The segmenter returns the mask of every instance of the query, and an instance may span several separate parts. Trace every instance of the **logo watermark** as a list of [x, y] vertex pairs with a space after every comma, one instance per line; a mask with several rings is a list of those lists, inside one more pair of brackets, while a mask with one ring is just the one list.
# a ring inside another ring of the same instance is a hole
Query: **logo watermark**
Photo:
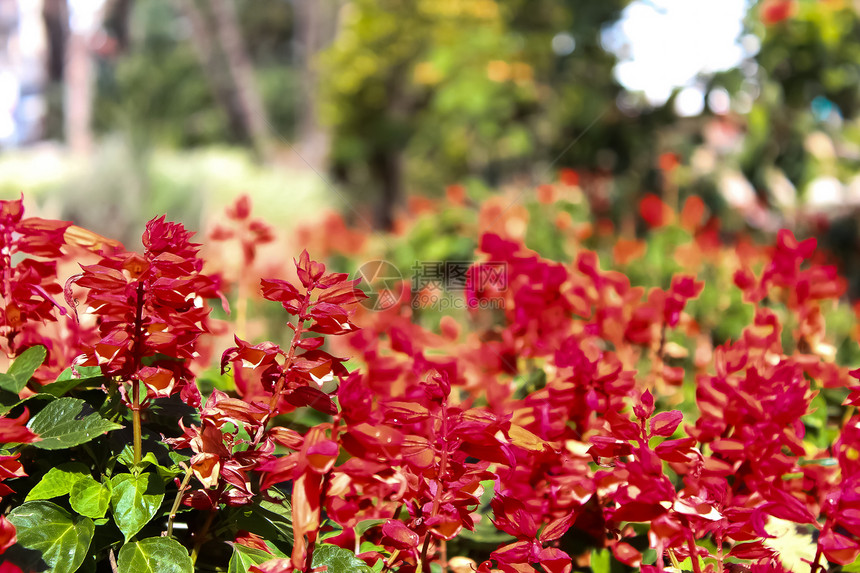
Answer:
[[382, 260], [365, 262], [357, 271], [355, 278], [362, 278], [359, 287], [368, 295], [366, 299], [361, 300], [361, 304], [370, 310], [379, 311], [387, 310], [397, 303], [399, 289], [403, 278], [398, 268], [390, 262]]
[[[501, 262], [474, 263], [470, 261], [450, 261], [416, 261], [411, 268], [411, 304], [414, 309], [433, 308], [437, 310], [460, 309], [498, 310], [504, 308], [504, 292], [508, 287], [507, 265]], [[369, 297], [360, 303], [370, 310], [379, 311], [387, 310], [397, 304], [404, 281], [402, 274], [394, 264], [383, 260], [365, 262], [358, 270], [355, 276], [362, 279], [360, 286]]]

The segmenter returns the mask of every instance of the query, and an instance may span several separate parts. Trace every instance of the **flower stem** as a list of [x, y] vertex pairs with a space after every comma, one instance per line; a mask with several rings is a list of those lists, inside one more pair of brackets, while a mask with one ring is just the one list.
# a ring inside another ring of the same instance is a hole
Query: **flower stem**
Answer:
[[[316, 539], [320, 529], [314, 530], [312, 538], [309, 534], [309, 543], [307, 549], [305, 571], [308, 573], [312, 570], [313, 556], [316, 544]], [[320, 489], [319, 502], [319, 508], [326, 507], [326, 499], [331, 479], [331, 469], [324, 474]], [[337, 442], [340, 419], [339, 413], [333, 420], [331, 435], [331, 440]]]
[[191, 555], [192, 564], [196, 564], [196, 560], [198, 556], [200, 548], [208, 536], [208, 533], [216, 514], [216, 510], [210, 510], [210, 511], [203, 526], [195, 536], [196, 538]]
[[[448, 445], [447, 406], [443, 402], [442, 411], [441, 424], [442, 442], [443, 446], [437, 479], [438, 485], [433, 501], [431, 512], [431, 517], [435, 516], [441, 503], [441, 499], [444, 481], [444, 475], [447, 470], [448, 450]], [[418, 571], [430, 571], [427, 555], [431, 538], [431, 533], [428, 527], [419, 559], [419, 564]]]
[[167, 525], [166, 536], [171, 537], [172, 535], [173, 523], [182, 499], [182, 496], [189, 483], [192, 476], [192, 467], [189, 465], [185, 475], [177, 493], [176, 497], [170, 512]]
[[306, 555], [305, 567], [303, 573], [310, 573], [313, 568], [313, 555], [315, 550], [316, 540], [315, 538], [309, 540]]
[[702, 573], [697, 550], [697, 545], [696, 545], [692, 536], [687, 537], [687, 543], [690, 554], [690, 557], [694, 573]]
[[236, 332], [238, 337], [245, 339], [248, 311], [248, 287], [247, 282], [242, 276], [238, 283], [237, 305]]
[[133, 379], [131, 388], [132, 394], [132, 408], [133, 436], [134, 463], [136, 467], [140, 464], [142, 456], [142, 437], [139, 392], [139, 380]]
[[139, 466], [142, 456], [142, 437], [140, 407], [140, 383], [138, 376], [142, 360], [144, 348], [144, 333], [143, 320], [144, 298], [144, 283], [139, 280], [137, 288], [135, 324], [135, 335], [133, 351], [134, 363], [134, 371], [131, 388], [132, 396], [132, 407], [134, 464]]
[[723, 550], [723, 536], [721, 532], [718, 532], [716, 536], [716, 543], [718, 555], [717, 554], [718, 562], [718, 573], [723, 573], [724, 569], [724, 565], [723, 563], [724, 559]]
[[820, 542], [817, 546], [816, 554], [811, 564], [811, 573], [817, 573], [817, 571], [824, 568], [820, 563], [820, 560], [822, 556], [822, 548]]
[[[263, 423], [263, 427], [272, 418], [277, 414], [277, 405], [286, 382], [289, 370], [295, 357], [295, 352], [304, 330], [304, 316], [311, 299], [311, 291], [308, 290], [299, 310], [297, 321], [289, 350], [283, 367], [282, 374], [278, 379], [269, 402], [269, 413]], [[255, 439], [255, 445], [259, 442]]]
[[398, 556], [399, 558], [400, 550], [396, 548], [384, 565], [382, 572], [383, 573], [391, 568], [397, 560]]
[[[673, 567], [674, 568], [679, 570], [680, 571], [681, 570], [680, 565], [675, 555], [673, 550], [670, 547], [667, 551], [668, 554]], [[662, 561], [662, 557], [661, 555], [661, 559]]]

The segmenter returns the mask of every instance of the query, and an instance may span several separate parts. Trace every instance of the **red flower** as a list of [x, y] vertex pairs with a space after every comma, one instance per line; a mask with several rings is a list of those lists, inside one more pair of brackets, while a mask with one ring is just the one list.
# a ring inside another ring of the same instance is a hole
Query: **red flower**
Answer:
[[32, 443], [41, 439], [29, 429], [25, 425], [29, 417], [29, 411], [25, 408], [23, 413], [16, 418], [12, 418], [4, 417], [0, 418], [0, 443]]
[[[120, 252], [104, 256], [98, 263], [81, 267], [84, 272], [70, 278], [66, 285], [66, 301], [74, 306], [72, 286], [88, 288], [86, 300], [88, 311], [100, 317], [99, 333], [102, 338], [82, 354], [77, 363], [89, 366], [99, 365], [107, 376], [116, 377], [124, 382], [141, 381], [147, 389], [147, 399], [169, 396], [181, 392], [183, 399], [193, 406], [199, 403], [199, 395], [187, 362], [193, 360], [198, 337], [206, 331], [206, 321], [210, 310], [204, 299], [219, 297], [217, 280], [201, 273], [203, 261], [197, 257], [198, 245], [190, 242], [191, 234], [180, 224], [168, 222], [162, 217], [148, 222], [143, 236], [144, 254]], [[144, 367], [143, 359], [161, 354], [169, 359], [153, 361], [149, 367]]]
[[55, 260], [41, 261], [30, 257], [24, 258], [13, 264], [13, 260], [25, 255], [50, 259], [58, 259], [62, 257], [61, 247], [64, 243], [64, 232], [71, 224], [67, 222], [55, 221], [32, 217], [24, 219], [23, 199], [11, 201], [0, 201], [0, 293], [2, 300], [0, 308], [0, 332], [8, 341], [7, 353], [14, 355], [16, 351], [15, 338], [26, 323], [33, 322], [56, 321], [55, 308], [63, 315], [66, 311], [54, 301], [53, 296], [63, 291], [56, 282], [56, 264]]

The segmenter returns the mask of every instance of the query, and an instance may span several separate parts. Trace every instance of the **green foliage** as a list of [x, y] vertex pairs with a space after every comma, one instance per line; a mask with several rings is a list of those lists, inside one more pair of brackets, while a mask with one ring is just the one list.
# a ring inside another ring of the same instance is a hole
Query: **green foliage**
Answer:
[[50, 450], [63, 449], [86, 443], [109, 431], [122, 428], [119, 424], [114, 423], [102, 417], [88, 404], [84, 400], [72, 398], [60, 398], [48, 404], [43, 410], [33, 417], [29, 425], [30, 429], [41, 437], [41, 441], [33, 443], [33, 447]]
[[80, 567], [85, 558], [94, 534], [94, 524], [91, 519], [71, 514], [59, 506], [48, 501], [28, 501], [12, 510], [9, 515], [9, 521], [15, 526], [19, 544], [23, 547], [39, 553], [26, 555], [33, 560], [28, 564], [31, 568], [26, 570], [44, 570], [38, 564], [42, 562], [48, 564], [48, 573], [72, 573]]
[[272, 554], [262, 550], [244, 546], [239, 544], [233, 544], [233, 553], [228, 565], [227, 573], [247, 573], [250, 566], [260, 564], [273, 558]]
[[[117, 58], [103, 61], [100, 71], [95, 109], [95, 126], [101, 132], [129, 131], [137, 143], [144, 146], [155, 144], [184, 147], [240, 141], [232, 131], [228, 117], [213, 95], [210, 78], [206, 77], [188, 35], [186, 20], [176, 14], [175, 5], [168, 0], [154, 0], [133, 5], [129, 21], [131, 25], [131, 47]], [[282, 63], [288, 60], [292, 26], [291, 11], [278, 3], [239, 2], [239, 22], [245, 36], [254, 40], [249, 44], [252, 57], [263, 64], [260, 70], [262, 94], [275, 130], [284, 134], [295, 124], [297, 103], [295, 73]]]
[[[610, 73], [616, 59], [599, 45], [599, 30], [616, 19], [626, 0], [607, 1], [594, 8], [581, 3], [476, 1], [463, 3], [360, 0], [351, 4], [341, 32], [323, 58], [320, 115], [333, 131], [333, 161], [355, 185], [363, 185], [375, 174], [364, 169], [376, 156], [405, 151], [407, 180], [431, 190], [469, 175], [480, 175], [492, 183], [513, 175], [531, 172], [536, 159], [546, 159], [547, 150], [567, 148], [572, 135], [602, 115], [619, 90]], [[578, 147], [591, 156], [611, 141], [598, 127]], [[556, 55], [552, 49], [552, 38], [559, 33], [571, 33], [577, 46], [572, 53]]]
[[[845, 182], [855, 174], [858, 166], [857, 158], [842, 152], [821, 154], [821, 145], [811, 145], [810, 136], [816, 133], [832, 140], [836, 147], [855, 146], [860, 140], [852, 129], [844, 129], [842, 124], [855, 118], [860, 110], [860, 96], [855, 86], [860, 73], [856, 64], [860, 55], [860, 18], [855, 8], [846, 3], [795, 2], [795, 9], [789, 18], [775, 23], [761, 22], [755, 9], [747, 17], [749, 29], [761, 38], [761, 48], [754, 58], [760, 70], [754, 79], [761, 94], [748, 116], [748, 131], [741, 163], [744, 173], [756, 186], [767, 189], [772, 187], [773, 173], [782, 173], [795, 186], [802, 201], [814, 198], [805, 196], [809, 183], [821, 176], [834, 176]], [[752, 84], [748, 79], [746, 89]]]
[[110, 499], [110, 506], [117, 526], [123, 534], [127, 542], [145, 526], [156, 514], [164, 497], [164, 484], [156, 473], [147, 472], [139, 474], [119, 474], [112, 477], [110, 481], [112, 492]]
[[186, 549], [174, 539], [163, 537], [154, 537], [124, 544], [118, 554], [117, 564], [119, 573], [193, 573], [194, 565]]
[[604, 549], [602, 550], [593, 550], [591, 553], [591, 557], [590, 566], [593, 573], [610, 573], [611, 565], [611, 555], [609, 550]]
[[95, 519], [99, 519], [104, 517], [107, 511], [111, 497], [111, 482], [102, 483], [89, 476], [85, 476], [81, 479], [76, 481], [72, 487], [70, 493], [70, 504], [73, 510], [81, 515]]
[[293, 542], [292, 517], [291, 507], [288, 499], [274, 488], [269, 489], [270, 499], [260, 499], [250, 506], [238, 509], [238, 514], [235, 518], [236, 527], [255, 533], [265, 539], [282, 552], [287, 553], [291, 550]]
[[26, 501], [35, 500], [45, 500], [64, 495], [68, 495], [77, 482], [89, 476], [89, 470], [86, 465], [78, 462], [69, 462], [50, 468], [48, 471], [26, 496]]
[[370, 573], [371, 568], [365, 564], [362, 560], [358, 559], [353, 552], [334, 545], [326, 544], [322, 544], [316, 547], [313, 556], [313, 568], [327, 566], [328, 573]]
[[135, 3], [131, 17], [133, 48], [110, 65], [104, 65], [99, 76], [98, 97], [95, 108], [95, 125], [101, 131], [111, 131], [121, 127], [132, 131], [141, 142], [159, 141], [172, 145], [189, 145], [228, 140], [230, 136], [224, 114], [216, 104], [190, 42], [181, 41], [183, 20], [177, 18], [170, 1], [156, 0], [151, 2]]
[[8, 372], [0, 375], [0, 388], [17, 394], [24, 388], [38, 367], [43, 363], [46, 356], [46, 349], [42, 346], [35, 346], [26, 350], [17, 357], [9, 368]]
[[49, 394], [56, 397], [60, 397], [70, 390], [82, 385], [92, 385], [106, 381], [106, 379], [102, 374], [100, 368], [96, 366], [92, 367], [75, 367], [73, 366], [63, 371], [53, 383], [42, 386], [41, 392]]

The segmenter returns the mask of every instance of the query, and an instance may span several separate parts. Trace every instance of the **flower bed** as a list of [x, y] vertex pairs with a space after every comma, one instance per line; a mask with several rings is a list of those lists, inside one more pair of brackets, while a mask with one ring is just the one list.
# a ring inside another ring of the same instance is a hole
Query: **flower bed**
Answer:
[[[857, 354], [852, 310], [839, 301], [846, 286], [833, 267], [822, 264], [813, 240], [797, 241], [790, 231], [780, 231], [775, 245], [723, 244], [700, 203], [691, 198], [678, 219], [648, 198], [643, 215], [658, 229], [650, 243], [602, 238], [597, 253], [581, 246], [591, 233], [558, 198], [564, 185], [542, 189], [534, 223], [492, 199], [476, 212], [476, 253], [462, 274], [456, 309], [425, 304], [430, 284], [393, 283], [369, 293], [386, 304], [368, 304], [358, 279], [332, 271], [303, 251], [290, 271], [250, 284], [262, 265], [258, 250], [275, 238], [272, 228], [251, 216], [250, 201], [240, 198], [211, 240], [236, 244], [240, 274], [211, 274], [188, 230], [161, 217], [146, 225], [142, 254], [63, 222], [24, 217], [22, 200], [0, 202], [2, 297], [0, 341], [11, 364], [0, 378], [0, 491], [6, 511], [0, 518], [1, 571], [180, 571], [281, 572], [574, 571], [820, 571], [838, 565], [855, 572], [860, 547], [860, 389], [848, 362]], [[547, 259], [524, 245], [541, 241], [542, 212], [556, 210], [554, 246], [569, 262]], [[255, 311], [267, 316], [278, 343], [248, 340]], [[359, 260], [361, 237], [332, 222], [341, 237], [351, 236], [341, 255]], [[229, 319], [212, 318], [210, 304], [226, 309], [234, 307]]]

